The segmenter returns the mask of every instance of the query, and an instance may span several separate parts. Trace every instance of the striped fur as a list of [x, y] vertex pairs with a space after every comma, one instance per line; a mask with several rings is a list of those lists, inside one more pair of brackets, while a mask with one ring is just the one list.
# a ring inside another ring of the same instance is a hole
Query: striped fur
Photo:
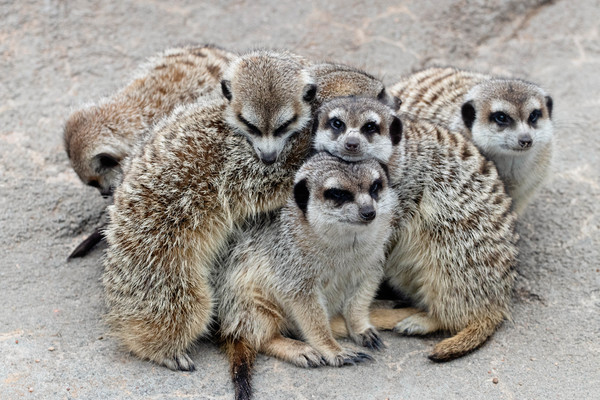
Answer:
[[[391, 87], [390, 92], [402, 100], [401, 111], [414, 117], [427, 120], [435, 124], [440, 124], [469, 138], [486, 158], [494, 162], [509, 194], [513, 199], [513, 209], [520, 214], [535, 193], [541, 186], [549, 170], [552, 157], [552, 147], [553, 125], [551, 120], [552, 108], [552, 98], [539, 86], [522, 80], [499, 78], [473, 72], [447, 67], [445, 68], [429, 68], [410, 75]], [[498, 113], [504, 114], [508, 123], [496, 120]]]

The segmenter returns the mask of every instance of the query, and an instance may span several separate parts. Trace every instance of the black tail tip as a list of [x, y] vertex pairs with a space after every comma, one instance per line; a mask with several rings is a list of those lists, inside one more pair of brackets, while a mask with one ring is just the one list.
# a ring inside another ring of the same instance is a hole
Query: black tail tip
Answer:
[[237, 375], [234, 379], [233, 383], [235, 388], [235, 400], [250, 400], [252, 396], [252, 389], [248, 373], [244, 376]]

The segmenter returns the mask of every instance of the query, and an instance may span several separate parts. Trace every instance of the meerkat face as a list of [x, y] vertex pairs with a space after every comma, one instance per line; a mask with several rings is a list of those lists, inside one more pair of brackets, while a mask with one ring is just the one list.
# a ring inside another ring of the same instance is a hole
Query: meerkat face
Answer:
[[316, 155], [318, 165], [312, 160], [308, 162], [307, 168], [301, 169], [296, 177], [296, 183], [294, 187], [294, 199], [311, 231], [326, 240], [343, 237], [353, 237], [348, 233], [361, 234], [376, 230], [374, 222], [380, 220], [388, 220], [394, 211], [393, 192], [388, 187], [388, 180], [387, 173], [383, 166], [374, 160], [369, 160], [356, 163], [348, 163], [335, 157], [323, 153]]
[[104, 197], [111, 195], [119, 183], [122, 175], [121, 161], [128, 155], [128, 137], [134, 134], [130, 132], [132, 124], [138, 126], [136, 119], [114, 120], [114, 111], [104, 110], [102, 106], [93, 106], [78, 111], [72, 114], [66, 122], [64, 132], [65, 148], [74, 170], [82, 181], [87, 185], [97, 188]]
[[252, 146], [259, 159], [266, 164], [274, 164], [282, 153], [289, 138], [306, 127], [311, 119], [312, 103], [316, 94], [316, 86], [312, 78], [296, 56], [283, 53], [260, 51], [243, 56], [231, 65], [225, 73], [221, 86], [224, 96], [230, 101], [224, 116], [227, 122], [237, 133], [242, 134]]
[[551, 140], [553, 128], [551, 118], [553, 103], [552, 98], [544, 93], [538, 86], [526, 82], [515, 80], [492, 80], [477, 86], [471, 90], [467, 96], [467, 100], [463, 105], [461, 111], [463, 121], [466, 127], [471, 131], [473, 142], [487, 154], [525, 154], [540, 145], [548, 144]]
[[335, 156], [345, 160], [353, 162], [373, 158], [383, 163], [387, 163], [393, 152], [393, 147], [400, 142], [402, 133], [402, 125], [400, 120], [389, 107], [374, 99], [367, 98], [347, 97], [332, 100], [326, 103], [318, 110], [314, 125], [314, 148], [318, 151], [326, 151]]

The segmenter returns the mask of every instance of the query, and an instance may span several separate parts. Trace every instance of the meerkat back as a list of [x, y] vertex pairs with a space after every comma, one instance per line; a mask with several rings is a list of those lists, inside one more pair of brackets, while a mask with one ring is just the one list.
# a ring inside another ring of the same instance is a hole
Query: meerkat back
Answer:
[[[64, 132], [64, 142], [66, 151], [74, 170], [84, 184], [97, 188], [103, 196], [110, 196], [121, 181], [127, 160], [134, 150], [150, 132], [152, 125], [170, 113], [176, 106], [191, 103], [201, 96], [216, 95], [220, 93], [220, 82], [223, 71], [235, 55], [219, 48], [207, 45], [172, 48], [152, 57], [139, 69], [130, 83], [112, 96], [73, 112], [66, 121]], [[73, 251], [69, 258], [84, 256], [102, 238], [101, 227]]]
[[385, 267], [386, 275], [391, 285], [409, 297], [415, 306], [422, 310], [398, 323], [394, 330], [406, 335], [422, 335], [441, 330], [449, 331], [457, 335], [440, 342], [429, 356], [433, 361], [444, 361], [461, 356], [480, 346], [509, 314], [510, 302], [515, 276], [516, 254], [515, 214], [510, 211], [511, 200], [506, 194], [494, 164], [483, 157], [472, 144], [460, 135], [453, 134], [441, 126], [400, 116], [403, 122], [403, 137], [390, 164], [390, 181], [399, 199], [394, 232]]
[[513, 209], [520, 213], [543, 182], [550, 168], [552, 153], [553, 124], [551, 119], [553, 104], [552, 98], [537, 85], [518, 79], [505, 79], [449, 67], [445, 68], [429, 68], [409, 76], [392, 87], [390, 91], [393, 95], [399, 96], [403, 102], [400, 111], [405, 114], [442, 125], [470, 139], [484, 156], [494, 162], [509, 194], [513, 199]]

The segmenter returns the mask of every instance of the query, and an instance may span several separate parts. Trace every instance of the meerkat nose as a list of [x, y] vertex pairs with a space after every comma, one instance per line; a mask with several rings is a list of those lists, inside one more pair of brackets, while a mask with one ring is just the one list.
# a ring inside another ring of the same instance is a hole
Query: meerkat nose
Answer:
[[351, 151], [355, 151], [358, 150], [360, 143], [359, 139], [355, 137], [351, 137], [346, 140], [344, 145], [346, 149], [347, 150]]
[[261, 159], [263, 162], [264, 163], [268, 165], [272, 164], [276, 161], [277, 157], [277, 152], [275, 151], [267, 153], [265, 153], [261, 152]]
[[376, 212], [372, 205], [368, 205], [370, 206], [361, 207], [359, 211], [360, 216], [362, 220], [368, 222], [368, 221], [372, 221], [375, 217], [376, 216]]
[[532, 143], [533, 141], [530, 135], [528, 134], [523, 134], [518, 137], [518, 143], [521, 148], [528, 148], [532, 146]]

